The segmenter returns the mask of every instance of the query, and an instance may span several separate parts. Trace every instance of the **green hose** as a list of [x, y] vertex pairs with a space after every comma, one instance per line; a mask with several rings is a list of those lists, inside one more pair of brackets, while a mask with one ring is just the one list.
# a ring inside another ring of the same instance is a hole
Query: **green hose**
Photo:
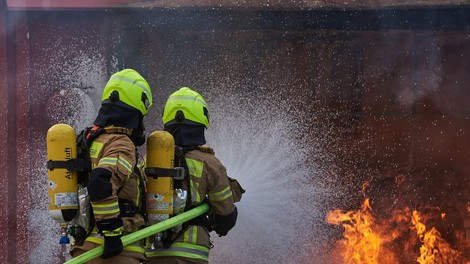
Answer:
[[[170, 218], [166, 220], [161, 222], [145, 228], [138, 231], [122, 237], [121, 239], [124, 247], [131, 244], [150, 236], [160, 232], [176, 226], [179, 224], [187, 221], [197, 217], [205, 213], [209, 210], [209, 204], [203, 204], [199, 206], [181, 214]], [[99, 247], [93, 249], [70, 260], [63, 264], [81, 264], [93, 259], [101, 255], [103, 252], [104, 245], [100, 245]]]

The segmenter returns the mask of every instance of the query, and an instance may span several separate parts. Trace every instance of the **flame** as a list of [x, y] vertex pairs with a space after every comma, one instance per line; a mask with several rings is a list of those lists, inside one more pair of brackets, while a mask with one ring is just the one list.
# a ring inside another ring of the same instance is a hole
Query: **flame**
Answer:
[[[343, 239], [337, 241], [338, 249], [345, 264], [385, 264], [408, 263], [431, 264], [464, 263], [468, 264], [470, 261], [465, 261], [460, 252], [452, 248], [449, 243], [444, 240], [438, 230], [434, 227], [430, 228], [426, 226], [423, 216], [416, 210], [412, 211], [408, 208], [399, 210], [395, 210], [391, 216], [378, 216], [374, 215], [368, 198], [366, 198], [359, 211], [345, 211], [337, 209], [329, 212], [326, 219], [328, 223], [342, 226], [344, 229], [343, 234]], [[439, 213], [435, 216], [442, 219], [447, 215], [444, 213]]]
[[440, 232], [433, 227], [428, 232], [425, 224], [421, 220], [420, 214], [414, 209], [412, 217], [412, 223], [420, 240], [422, 244], [420, 248], [420, 255], [416, 261], [421, 264], [449, 263], [459, 263], [460, 253], [450, 247], [449, 243], [442, 239]]
[[327, 222], [338, 225], [341, 224], [344, 228], [344, 234], [345, 239], [340, 241], [343, 249], [342, 254], [343, 259], [348, 263], [355, 264], [365, 264], [382, 263], [395, 263], [395, 259], [394, 255], [383, 247], [386, 243], [393, 239], [394, 235], [388, 237], [383, 235], [374, 221], [370, 204], [367, 198], [362, 205], [360, 211], [354, 212], [344, 212], [341, 210], [335, 210], [328, 213]]

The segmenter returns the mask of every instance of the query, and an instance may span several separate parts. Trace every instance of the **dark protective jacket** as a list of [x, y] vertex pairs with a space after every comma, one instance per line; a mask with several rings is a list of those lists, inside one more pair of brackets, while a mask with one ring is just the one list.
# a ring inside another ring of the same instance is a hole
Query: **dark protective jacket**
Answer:
[[[123, 223], [124, 231], [124, 235], [137, 231], [141, 227], [145, 225], [144, 217], [139, 213], [142, 205], [141, 195], [145, 195], [140, 188], [143, 174], [137, 165], [136, 147], [129, 137], [130, 133], [122, 133], [130, 130], [124, 128], [120, 128], [120, 133], [110, 133], [113, 129], [107, 129], [108, 133], [103, 133], [92, 142], [90, 148], [90, 154], [93, 170], [92, 174], [95, 179], [90, 179], [88, 186], [88, 191], [94, 216], [96, 221], [115, 218], [121, 216]], [[75, 247], [87, 251], [103, 243], [103, 236], [97, 232], [95, 227], [95, 229], [82, 246], [75, 246], [70, 249], [72, 253]], [[145, 260], [143, 247], [138, 243], [125, 247], [121, 255]], [[124, 209], [128, 210], [130, 208], [136, 212], [125, 215]]]
[[[215, 156], [210, 148], [203, 148], [186, 152], [185, 159], [188, 167], [190, 188], [185, 188], [190, 194], [192, 205], [197, 206], [205, 202], [209, 202], [215, 214], [221, 216], [231, 216], [236, 210], [228, 176], [225, 168], [219, 160]], [[196, 262], [207, 262], [211, 245], [209, 232], [203, 225], [192, 225], [190, 223], [183, 233], [176, 234], [173, 242], [169, 248], [157, 248], [153, 250], [147, 248], [146, 256], [151, 259], [151, 263], [165, 263], [166, 258], [171, 257], [192, 259]], [[234, 225], [236, 218], [236, 214], [232, 220]]]

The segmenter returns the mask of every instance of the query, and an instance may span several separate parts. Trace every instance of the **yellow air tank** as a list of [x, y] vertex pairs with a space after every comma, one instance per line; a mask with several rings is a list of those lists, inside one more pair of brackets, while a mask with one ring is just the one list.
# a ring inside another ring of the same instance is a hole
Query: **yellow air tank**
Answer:
[[[158, 179], [150, 176], [149, 175], [147, 185], [147, 211], [150, 224], [154, 224], [167, 219], [173, 215], [173, 197], [174, 193], [173, 178], [169, 175], [158, 175]], [[153, 168], [172, 169], [174, 165], [174, 161], [175, 145], [173, 136], [169, 133], [165, 131], [154, 131], [147, 140], [147, 147], [146, 166], [151, 169]]]
[[60, 223], [68, 223], [75, 217], [78, 211], [78, 187], [77, 172], [68, 167], [67, 162], [77, 158], [76, 135], [75, 130], [70, 126], [66, 124], [56, 124], [49, 129], [47, 133], [47, 148], [48, 170], [48, 186], [49, 208], [49, 212], [52, 218]]

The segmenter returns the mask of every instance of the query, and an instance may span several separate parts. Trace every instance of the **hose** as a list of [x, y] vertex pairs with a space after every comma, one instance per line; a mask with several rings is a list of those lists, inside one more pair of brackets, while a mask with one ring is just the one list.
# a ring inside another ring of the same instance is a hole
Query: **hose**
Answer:
[[[177, 225], [197, 217], [205, 213], [209, 210], [209, 204], [202, 204], [188, 211], [158, 223], [135, 232], [122, 237], [121, 239], [124, 247], [131, 244], [150, 236], [168, 229], [177, 226]], [[65, 262], [64, 264], [82, 264], [95, 258], [101, 255], [103, 252], [104, 245], [100, 245], [99, 247], [93, 249], [70, 260]]]

